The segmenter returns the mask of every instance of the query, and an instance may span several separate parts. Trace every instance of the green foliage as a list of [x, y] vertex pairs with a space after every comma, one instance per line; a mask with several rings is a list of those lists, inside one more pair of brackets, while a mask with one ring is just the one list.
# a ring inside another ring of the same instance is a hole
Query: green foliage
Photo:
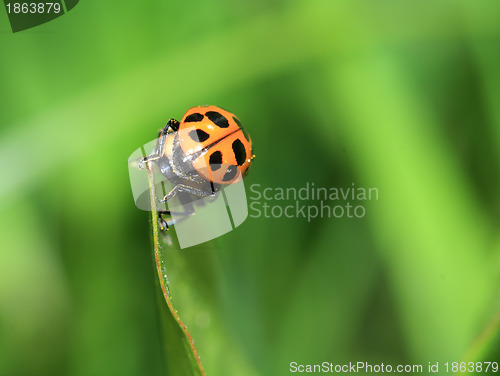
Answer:
[[160, 318], [162, 323], [163, 347], [163, 354], [167, 372], [168, 375], [191, 376], [204, 376], [205, 374], [192, 339], [185, 325], [181, 320], [171, 302], [172, 298], [169, 291], [168, 285], [167, 268], [166, 266], [169, 261], [166, 253], [162, 251], [162, 247], [160, 243], [160, 232], [158, 224], [158, 218], [156, 201], [156, 197], [153, 174], [148, 164], [149, 187], [152, 221], [153, 255], [154, 262], [156, 266], [157, 278], [156, 283], [161, 296], [159, 300], [160, 312]]

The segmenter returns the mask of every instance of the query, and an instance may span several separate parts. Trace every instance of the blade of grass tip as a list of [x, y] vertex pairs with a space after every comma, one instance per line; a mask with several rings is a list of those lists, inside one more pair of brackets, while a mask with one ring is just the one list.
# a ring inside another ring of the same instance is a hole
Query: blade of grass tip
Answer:
[[181, 320], [172, 304], [167, 284], [168, 284], [167, 275], [162, 267], [162, 263], [160, 257], [160, 247], [159, 236], [158, 219], [154, 181], [151, 162], [147, 163], [148, 171], [152, 219], [154, 250], [154, 257], [161, 290], [165, 301], [170, 312], [177, 325], [180, 329], [183, 337], [183, 342], [189, 346], [185, 346], [187, 358], [188, 357], [193, 368], [193, 375], [207, 376], [201, 364], [200, 358], [195, 347], [193, 340], [185, 325]]

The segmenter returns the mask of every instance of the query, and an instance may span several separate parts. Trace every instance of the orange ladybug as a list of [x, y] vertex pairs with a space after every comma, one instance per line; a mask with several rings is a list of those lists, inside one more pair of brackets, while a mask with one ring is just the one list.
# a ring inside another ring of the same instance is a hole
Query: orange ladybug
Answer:
[[214, 195], [225, 185], [233, 184], [246, 175], [254, 157], [252, 150], [252, 141], [239, 120], [233, 113], [216, 106], [198, 106], [189, 109], [183, 116], [180, 122], [171, 118], [160, 133], [156, 146], [152, 154], [144, 158], [140, 164], [150, 161], [156, 161], [162, 173], [175, 186], [160, 201], [165, 202], [177, 195], [185, 192], [198, 197], [205, 197]]

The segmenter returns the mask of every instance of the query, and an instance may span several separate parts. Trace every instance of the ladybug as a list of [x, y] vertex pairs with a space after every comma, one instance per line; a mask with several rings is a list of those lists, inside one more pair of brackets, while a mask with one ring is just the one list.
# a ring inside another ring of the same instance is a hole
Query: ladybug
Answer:
[[151, 154], [141, 160], [140, 167], [146, 162], [155, 161], [158, 165], [161, 172], [174, 186], [163, 198], [160, 202], [164, 203], [176, 196], [180, 198], [184, 194], [189, 194], [196, 197], [203, 197], [214, 196], [223, 187], [237, 182], [247, 174], [254, 158], [251, 139], [236, 116], [228, 111], [216, 106], [197, 106], [189, 109], [183, 116], [180, 122], [171, 118], [160, 132], [155, 148]]

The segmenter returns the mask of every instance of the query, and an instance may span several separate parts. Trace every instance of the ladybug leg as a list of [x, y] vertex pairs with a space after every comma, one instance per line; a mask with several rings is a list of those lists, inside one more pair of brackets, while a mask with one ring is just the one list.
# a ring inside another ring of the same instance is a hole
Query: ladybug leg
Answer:
[[[158, 223], [161, 231], [168, 231], [170, 227], [184, 220], [191, 215], [194, 214], [194, 210], [192, 207], [183, 212], [175, 212], [177, 220], [172, 219], [172, 212], [168, 210], [164, 211], [158, 211]], [[166, 216], [170, 218], [164, 218], [163, 216]]]
[[179, 193], [183, 192], [187, 192], [195, 196], [202, 197], [206, 197], [213, 196], [217, 193], [212, 190], [210, 191], [203, 190], [196, 188], [183, 184], [179, 184], [174, 187], [171, 190], [168, 194], [166, 194], [162, 200], [159, 200], [160, 203], [164, 203], [171, 199]]
[[160, 229], [160, 231], [166, 231], [169, 229], [169, 225], [168, 224], [169, 220], [165, 220], [162, 215], [166, 215], [170, 216], [170, 211], [159, 211], [158, 214], [158, 222]]
[[164, 149], [167, 135], [170, 133], [176, 132], [179, 128], [179, 122], [174, 119], [170, 119], [167, 123], [165, 127], [159, 133], [159, 137], [157, 145], [155, 149], [152, 154], [143, 158], [139, 163], [139, 168], [143, 170], [144, 163], [145, 163], [159, 159], [163, 154]]
[[[165, 211], [158, 211], [158, 222], [160, 229], [160, 231], [168, 231], [171, 226], [175, 225], [178, 221], [173, 221], [171, 211], [167, 210]], [[192, 213], [185, 212], [187, 213], [177, 213], [175, 214], [180, 215], [187, 216], [191, 214]], [[169, 218], [164, 218], [164, 216], [168, 217]], [[183, 217], [181, 220], [184, 219]]]

